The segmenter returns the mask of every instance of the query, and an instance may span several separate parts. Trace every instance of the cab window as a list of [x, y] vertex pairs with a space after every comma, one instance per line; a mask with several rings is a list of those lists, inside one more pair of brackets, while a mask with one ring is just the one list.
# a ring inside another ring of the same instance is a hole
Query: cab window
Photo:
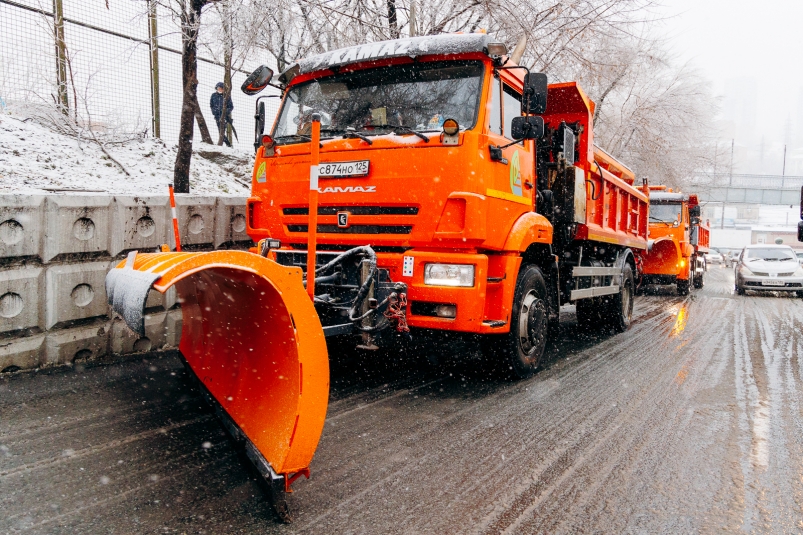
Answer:
[[503, 85], [503, 102], [504, 128], [503, 135], [508, 139], [513, 140], [511, 133], [511, 125], [513, 118], [521, 115], [521, 96], [517, 91], [507, 85]]

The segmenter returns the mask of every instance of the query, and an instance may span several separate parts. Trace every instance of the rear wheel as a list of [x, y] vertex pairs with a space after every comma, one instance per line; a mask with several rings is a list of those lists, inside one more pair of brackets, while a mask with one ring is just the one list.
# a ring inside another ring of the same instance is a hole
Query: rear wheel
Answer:
[[613, 297], [608, 306], [607, 314], [607, 320], [611, 327], [617, 332], [623, 332], [627, 330], [631, 324], [633, 307], [634, 283], [633, 271], [629, 264], [625, 263], [622, 270], [622, 277], [620, 285], [620, 292]]
[[[704, 261], [697, 258], [694, 263], [694, 271], [693, 284], [695, 289], [702, 289], [704, 286], [704, 278], [705, 266]], [[702, 270], [698, 273], [697, 271], [699, 263]]]
[[487, 355], [503, 368], [503, 374], [517, 378], [525, 378], [531, 376], [538, 368], [544, 353], [549, 327], [549, 304], [546, 287], [542, 273], [537, 266], [523, 266], [518, 278], [514, 297], [510, 331], [506, 335], [488, 336], [483, 345]]
[[677, 279], [677, 293], [681, 296], [685, 296], [689, 294], [690, 288], [690, 280]]

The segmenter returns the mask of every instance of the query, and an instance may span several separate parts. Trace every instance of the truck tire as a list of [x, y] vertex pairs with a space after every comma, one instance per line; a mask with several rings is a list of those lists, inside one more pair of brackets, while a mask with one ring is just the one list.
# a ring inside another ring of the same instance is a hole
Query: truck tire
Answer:
[[504, 335], [490, 335], [485, 338], [483, 345], [484, 353], [493, 361], [506, 377], [524, 379], [535, 373], [540, 365], [545, 349], [549, 327], [549, 301], [545, 283], [541, 270], [533, 265], [522, 266], [518, 277], [513, 300], [510, 331]]
[[680, 296], [685, 296], [689, 295], [690, 289], [690, 280], [677, 279], [677, 294]]
[[615, 331], [620, 333], [626, 331], [630, 326], [632, 318], [634, 291], [634, 279], [632, 267], [626, 261], [622, 270], [622, 278], [620, 288], [620, 292], [614, 296], [608, 305], [607, 315], [606, 313], [608, 323]]
[[[704, 286], [704, 281], [705, 265], [703, 260], [696, 257], [694, 267], [693, 285], [695, 289], [702, 289]], [[697, 266], [698, 262], [704, 270], [698, 274], [697, 271]]]

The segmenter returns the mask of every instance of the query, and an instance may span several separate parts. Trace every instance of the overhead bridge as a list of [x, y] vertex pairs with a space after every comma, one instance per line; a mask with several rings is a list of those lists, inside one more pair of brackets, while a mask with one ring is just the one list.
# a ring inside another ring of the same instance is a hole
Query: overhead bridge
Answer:
[[692, 189], [698, 192], [701, 203], [747, 204], [780, 205], [799, 205], [801, 198], [801, 189], [803, 182], [803, 176], [757, 175], [748, 175], [744, 174], [736, 175], [717, 174], [696, 176], [692, 182]]

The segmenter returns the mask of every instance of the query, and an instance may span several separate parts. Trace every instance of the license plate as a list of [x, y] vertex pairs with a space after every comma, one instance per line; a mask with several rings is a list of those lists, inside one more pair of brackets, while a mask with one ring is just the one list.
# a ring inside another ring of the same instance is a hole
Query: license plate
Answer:
[[319, 178], [335, 178], [358, 177], [367, 176], [369, 169], [369, 160], [363, 160], [361, 161], [341, 162], [323, 163], [319, 164]]
[[765, 286], [784, 286], [785, 284], [783, 280], [777, 279], [766, 279], [762, 280], [762, 285]]

